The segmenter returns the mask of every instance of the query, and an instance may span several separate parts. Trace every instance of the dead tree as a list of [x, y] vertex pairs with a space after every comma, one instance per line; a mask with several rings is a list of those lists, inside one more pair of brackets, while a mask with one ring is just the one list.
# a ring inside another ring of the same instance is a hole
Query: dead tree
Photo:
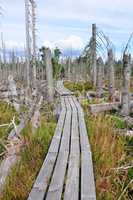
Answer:
[[30, 17], [29, 4], [29, 0], [25, 0], [25, 16], [26, 32], [26, 72], [27, 76], [26, 74], [27, 80], [27, 87], [30, 88], [30, 67], [31, 51], [31, 47], [30, 32]]
[[97, 57], [96, 52], [96, 24], [93, 24], [92, 27], [92, 50], [91, 48], [92, 54], [92, 80], [94, 87], [96, 87], [97, 79], [97, 68], [96, 61]]
[[113, 53], [112, 49], [109, 49], [108, 52], [108, 66], [109, 80], [109, 98], [112, 102], [114, 99], [115, 85], [115, 81], [114, 68], [114, 64]]
[[[35, 34], [36, 28], [36, 18], [35, 11], [36, 5], [35, 0], [25, 0], [25, 15], [26, 33], [26, 60], [27, 78], [27, 84], [28, 88], [30, 87], [31, 83], [31, 76], [30, 72], [32, 73], [33, 77], [33, 83], [36, 83], [36, 32]], [[31, 60], [32, 58], [33, 72], [30, 66]]]
[[3, 33], [1, 33], [1, 41], [2, 51], [3, 61], [3, 65], [2, 69], [3, 73], [3, 79], [6, 79], [7, 81], [7, 69], [6, 56], [6, 49], [3, 37]]
[[71, 60], [70, 56], [67, 60], [67, 73], [69, 74], [67, 74], [69, 82], [71, 79]]
[[49, 48], [45, 49], [45, 55], [46, 69], [46, 76], [47, 84], [48, 96], [48, 100], [49, 102], [53, 102], [54, 94], [54, 89], [53, 76], [53, 72], [52, 61], [52, 57], [51, 52]]
[[101, 97], [103, 93], [103, 69], [104, 65], [103, 61], [101, 57], [99, 57], [97, 61], [97, 97], [100, 98], [101, 98]]
[[122, 110], [121, 112], [122, 116], [128, 116], [130, 113], [130, 81], [131, 69], [130, 56], [125, 54], [123, 56], [123, 81], [122, 96], [121, 102], [122, 104]]
[[32, 45], [33, 53], [32, 57], [33, 69], [33, 73], [34, 83], [36, 84], [37, 71], [36, 70], [36, 30], [35, 32], [36, 28], [36, 14], [35, 10], [36, 6], [35, 0], [33, 0], [31, 1], [32, 11], [32, 40], [33, 38]]
[[12, 99], [11, 99], [16, 110], [17, 111], [19, 112], [20, 108], [19, 102], [18, 104], [17, 102], [18, 98], [17, 87], [12, 75], [9, 75], [8, 79], [9, 85], [9, 91]]

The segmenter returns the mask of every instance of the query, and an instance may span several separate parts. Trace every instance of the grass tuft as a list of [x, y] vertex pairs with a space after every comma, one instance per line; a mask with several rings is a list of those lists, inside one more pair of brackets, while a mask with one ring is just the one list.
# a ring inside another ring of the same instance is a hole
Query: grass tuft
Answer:
[[[116, 130], [116, 125], [112, 119], [108, 116], [104, 115], [99, 115], [97, 116], [86, 116], [86, 121], [88, 129], [90, 141], [92, 149], [93, 155], [94, 169], [96, 182], [97, 198], [99, 200], [117, 200], [122, 192], [123, 190], [131, 179], [132, 179], [133, 169], [125, 170], [126, 171], [121, 170], [117, 170], [115, 169], [121, 166], [130, 164], [132, 160], [132, 156], [126, 151], [126, 147], [129, 143], [129, 141], [127, 142], [126, 138], [120, 135]], [[122, 199], [125, 200], [130, 199], [130, 192], [133, 191], [130, 186], [124, 194]]]
[[54, 133], [55, 127], [56, 126], [55, 121], [47, 122], [45, 118], [43, 116], [42, 120], [41, 125], [38, 129], [34, 135], [32, 132], [32, 128], [30, 124], [24, 129], [22, 133], [23, 137], [24, 149], [20, 157], [20, 159], [17, 163], [15, 167], [14, 166], [10, 175], [7, 179], [6, 184], [1, 200], [23, 200], [27, 199], [29, 192], [30, 192], [34, 182], [41, 167], [48, 150], [50, 143]]

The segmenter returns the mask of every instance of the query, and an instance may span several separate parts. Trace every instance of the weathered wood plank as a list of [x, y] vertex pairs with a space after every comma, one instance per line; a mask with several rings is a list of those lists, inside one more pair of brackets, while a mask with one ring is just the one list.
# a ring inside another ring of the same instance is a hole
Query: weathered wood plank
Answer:
[[94, 180], [93, 165], [92, 160], [91, 151], [88, 139], [86, 126], [85, 123], [84, 114], [82, 109], [80, 105], [77, 101], [75, 97], [74, 100], [74, 101], [76, 105], [78, 110], [79, 124], [80, 136], [81, 154], [81, 193], [81, 200], [96, 200], [95, 184]]
[[67, 112], [64, 127], [61, 144], [60, 149], [57, 160], [53, 175], [48, 191], [46, 198], [46, 200], [60, 200], [62, 196], [63, 187], [64, 183], [65, 176], [67, 164], [69, 152], [69, 144], [70, 138], [71, 120], [71, 108], [67, 98], [65, 98], [66, 105], [67, 107]]
[[64, 195], [64, 200], [78, 200], [79, 198], [79, 173], [80, 157], [80, 153], [79, 138], [78, 121], [78, 119], [76, 107], [73, 102], [72, 97], [69, 98], [69, 99], [72, 109], [72, 120], [71, 137], [71, 149], [69, 161], [68, 170], [66, 181], [66, 185]]
[[63, 82], [64, 81], [58, 81], [57, 84], [56, 88], [57, 94], [58, 92], [60, 96], [66, 96], [73, 95], [73, 92], [72, 92], [64, 87]]
[[54, 136], [51, 143], [48, 153], [42, 167], [34, 185], [30, 194], [28, 200], [43, 200], [45, 194], [47, 190], [48, 185], [53, 171], [57, 156], [59, 148], [62, 132], [64, 124], [66, 113], [66, 109], [64, 100], [62, 98], [62, 110], [59, 119]]

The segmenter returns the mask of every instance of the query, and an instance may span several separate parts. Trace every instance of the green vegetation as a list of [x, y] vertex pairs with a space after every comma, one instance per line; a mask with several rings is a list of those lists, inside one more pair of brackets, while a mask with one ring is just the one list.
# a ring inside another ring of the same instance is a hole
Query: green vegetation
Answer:
[[[2, 101], [0, 101], [0, 125], [6, 124], [10, 124], [12, 119], [14, 118], [12, 117], [15, 117], [15, 121], [17, 125], [19, 121], [18, 115], [14, 108], [14, 107], [7, 103]], [[4, 144], [6, 139], [7, 139], [7, 137], [9, 133], [13, 127], [14, 126], [3, 126], [5, 127], [0, 127], [0, 155], [2, 155], [2, 154], [5, 150]], [[0, 162], [2, 158], [3, 157], [0, 157]]]
[[[17, 123], [19, 122], [18, 117], [18, 116], [17, 112], [16, 112], [14, 107], [9, 104], [5, 102], [0, 101], [0, 125], [6, 124], [10, 124], [12, 119], [13, 119], [14, 115], [16, 119], [16, 123]], [[8, 132], [9, 132], [9, 130], [6, 126], [1, 128], [0, 129], [0, 138], [4, 138], [6, 137]]]
[[[124, 189], [133, 178], [133, 168], [125, 170], [118, 170], [116, 169], [122, 166], [130, 166], [132, 161], [132, 156], [131, 152], [133, 152], [133, 140], [128, 137], [121, 136], [117, 131], [116, 127], [124, 128], [124, 124], [117, 117], [116, 121], [110, 117], [105, 115], [99, 115], [95, 117], [94, 116], [86, 115], [86, 121], [90, 140], [93, 156], [94, 171], [95, 175], [96, 182], [97, 200], [117, 200], [120, 196]], [[123, 195], [121, 199], [126, 200], [131, 199], [132, 194], [133, 190], [132, 185], [129, 186]]]
[[64, 83], [64, 86], [70, 90], [75, 93], [76, 96], [79, 96], [80, 94], [84, 95], [85, 93], [86, 92], [93, 89], [93, 87], [91, 83], [89, 81], [85, 82], [74, 82], [76, 83], [68, 81]]
[[[52, 59], [53, 71], [53, 75], [55, 79], [60, 78], [58, 77], [63, 77], [65, 72], [64, 68], [60, 63], [60, 57], [62, 53], [61, 52], [59, 48], [57, 47], [56, 47], [53, 52]], [[41, 56], [41, 63], [40, 63], [45, 69], [45, 51], [47, 48], [43, 46], [44, 47], [40, 48], [40, 51], [39, 49]]]
[[52, 57], [53, 71], [54, 78], [56, 78], [56, 79], [60, 77], [63, 77], [65, 72], [65, 71], [63, 67], [60, 63], [60, 57], [62, 53], [61, 53], [60, 49], [56, 47], [54, 50], [53, 57]]
[[51, 119], [44, 116], [43, 116], [41, 120], [41, 125], [38, 129], [33, 135], [32, 130], [32, 128], [30, 124], [23, 130], [22, 134], [24, 146], [24, 149], [21, 155], [20, 162], [19, 160], [15, 167], [13, 167], [12, 171], [9, 177], [7, 178], [6, 185], [3, 195], [0, 199], [3, 200], [23, 200], [27, 199], [28, 195], [31, 190], [32, 186], [41, 167], [48, 150], [54, 132], [56, 124], [55, 121], [51, 115]]
[[115, 128], [120, 129], [126, 129], [127, 127], [126, 123], [123, 119], [118, 116], [114, 115], [108, 115], [108, 116], [112, 122], [114, 124]]

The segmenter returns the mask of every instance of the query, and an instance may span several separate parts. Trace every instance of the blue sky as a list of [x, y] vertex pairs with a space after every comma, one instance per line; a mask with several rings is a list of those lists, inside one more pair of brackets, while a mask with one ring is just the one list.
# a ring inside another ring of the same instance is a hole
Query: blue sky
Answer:
[[[133, 5], [133, 0], [115, 0], [115, 3], [111, 0], [55, 0], [36, 0], [37, 4], [37, 42], [38, 46], [43, 45], [50, 46], [51, 48], [55, 46], [59, 46], [62, 50], [67, 49], [75, 51], [80, 51], [85, 45], [90, 38], [91, 34], [91, 24], [96, 23], [99, 28], [103, 30], [105, 34], [109, 36], [116, 48], [116, 55], [119, 56], [121, 55], [121, 51], [123, 47], [128, 39], [130, 34], [133, 30], [133, 11], [132, 13]], [[1, 18], [1, 31], [3, 31], [4, 37], [6, 44], [9, 48], [14, 47], [20, 48], [24, 46], [25, 40], [24, 7], [24, 0], [0, 0], [0, 3], [3, 9], [3, 15]]]

